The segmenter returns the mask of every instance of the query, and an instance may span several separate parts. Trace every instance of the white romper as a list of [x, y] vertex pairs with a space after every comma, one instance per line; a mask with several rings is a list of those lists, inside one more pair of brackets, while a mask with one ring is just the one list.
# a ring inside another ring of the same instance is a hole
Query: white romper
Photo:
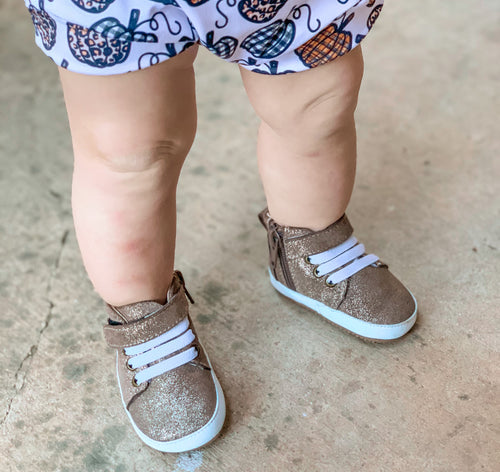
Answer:
[[158, 63], [178, 54], [194, 44], [199, 43], [221, 58], [257, 72], [268, 74], [280, 74], [305, 70], [328, 62], [348, 52], [360, 43], [367, 34], [380, 14], [384, 0], [25, 0], [33, 19], [37, 43], [55, 63], [72, 71], [85, 74], [102, 75], [119, 74], [144, 68]]

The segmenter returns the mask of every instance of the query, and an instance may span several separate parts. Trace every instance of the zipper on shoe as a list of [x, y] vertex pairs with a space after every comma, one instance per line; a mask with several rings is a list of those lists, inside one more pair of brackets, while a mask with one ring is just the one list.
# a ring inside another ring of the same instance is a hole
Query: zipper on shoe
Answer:
[[285, 250], [283, 241], [282, 234], [278, 232], [279, 236], [280, 236], [279, 241], [279, 253], [278, 255], [284, 278], [285, 283], [290, 289], [295, 290], [295, 286], [293, 282], [285, 256]]
[[276, 247], [270, 247], [270, 249], [273, 253], [272, 258], [274, 262], [274, 267], [272, 268], [274, 273], [273, 275], [277, 278], [276, 269], [276, 259], [278, 259], [281, 267], [284, 279], [286, 286], [295, 291], [295, 287], [289, 270], [288, 265], [285, 259], [285, 251], [282, 233], [278, 229], [277, 225], [273, 220], [272, 223], [270, 221], [270, 233], [271, 231], [273, 245], [276, 245]]

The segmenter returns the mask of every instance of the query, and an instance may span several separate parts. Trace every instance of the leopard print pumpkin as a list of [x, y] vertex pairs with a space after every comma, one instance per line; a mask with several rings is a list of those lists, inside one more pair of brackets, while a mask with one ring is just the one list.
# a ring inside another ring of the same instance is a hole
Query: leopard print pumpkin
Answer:
[[157, 42], [158, 40], [154, 34], [134, 31], [138, 22], [140, 11], [134, 8], [131, 12], [128, 28], [114, 18], [105, 18], [95, 23], [89, 28], [84, 27], [73, 23], [67, 23], [67, 37], [70, 50], [73, 55], [77, 60], [93, 67], [101, 68], [114, 66], [125, 61], [129, 55], [131, 48], [133, 42]]
[[279, 10], [286, 4], [287, 0], [241, 0], [238, 5], [238, 9], [241, 15], [242, 16], [249, 21], [256, 23], [260, 23], [268, 21], [275, 17]]
[[[189, 5], [194, 7], [199, 6], [205, 3], [210, 0], [184, 0], [185, 2], [189, 4]], [[159, 0], [155, 0], [153, 1], [157, 1]]]
[[383, 5], [381, 4], [375, 7], [371, 12], [368, 18], [367, 22], [367, 26], [370, 31], [375, 22], [378, 18], [382, 9]]
[[130, 42], [107, 38], [100, 33], [90, 28], [85, 28], [76, 24], [68, 23], [67, 37], [70, 50], [74, 57], [79, 61], [93, 67], [101, 68], [108, 67], [124, 62], [127, 58], [130, 52], [131, 46]]
[[44, 0], [39, 0], [39, 8], [37, 8], [32, 5], [29, 6], [29, 9], [35, 29], [35, 34], [40, 37], [43, 45], [46, 50], [51, 50], [56, 41], [57, 27], [55, 20], [44, 10]]
[[103, 11], [107, 9], [115, 0], [72, 0], [73, 3], [80, 8], [90, 13], [98, 13]]

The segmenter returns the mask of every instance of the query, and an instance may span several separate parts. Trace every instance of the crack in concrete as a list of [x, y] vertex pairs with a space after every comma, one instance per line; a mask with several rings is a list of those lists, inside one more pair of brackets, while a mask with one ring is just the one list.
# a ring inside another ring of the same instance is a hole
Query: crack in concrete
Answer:
[[43, 324], [38, 333], [37, 339], [21, 362], [14, 376], [14, 393], [8, 403], [6, 411], [3, 418], [0, 422], [0, 426], [3, 426], [7, 419], [10, 413], [13, 401], [23, 389], [25, 385], [33, 358], [37, 352], [41, 340], [44, 333], [50, 324], [53, 314], [54, 305], [50, 299], [52, 288], [54, 278], [59, 267], [63, 251], [66, 244], [69, 233], [69, 230], [65, 230], [61, 238], [59, 253], [51, 272], [46, 289], [46, 298], [48, 299], [49, 305], [47, 313]]

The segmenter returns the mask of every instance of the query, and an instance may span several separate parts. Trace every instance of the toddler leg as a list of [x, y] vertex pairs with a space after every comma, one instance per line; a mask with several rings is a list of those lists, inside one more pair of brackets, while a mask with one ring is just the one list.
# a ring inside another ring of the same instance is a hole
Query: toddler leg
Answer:
[[84, 263], [95, 289], [108, 304], [119, 306], [143, 300], [164, 301], [173, 273], [176, 216], [175, 201], [176, 187], [181, 167], [194, 138], [196, 126], [196, 112], [193, 65], [197, 50], [194, 46], [180, 55], [147, 69], [122, 75], [104, 77], [80, 75], [61, 69], [60, 73], [71, 129], [75, 159], [74, 168], [72, 202], [76, 232]]
[[311, 309], [335, 324], [358, 336], [372, 341], [397, 339], [408, 332], [416, 321], [416, 302], [411, 294], [375, 255], [365, 253], [365, 248], [353, 235], [353, 230], [344, 214], [352, 191], [355, 171], [356, 143], [354, 115], [363, 67], [361, 50], [359, 46], [346, 55], [310, 71], [281, 76], [269, 76], [241, 71], [251, 102], [262, 119], [258, 144], [259, 167], [269, 207], [258, 216], [268, 232], [270, 281], [276, 290], [294, 301]]
[[259, 169], [267, 199], [269, 211], [275, 221], [283, 225], [306, 227], [315, 230], [323, 229], [341, 217], [345, 211], [353, 189], [356, 155], [356, 138], [354, 114], [363, 71], [362, 50], [358, 47], [348, 54], [320, 67], [303, 72], [276, 76], [259, 74], [240, 68], [244, 84], [250, 101], [262, 121], [259, 131], [258, 146]]
[[103, 328], [108, 345], [116, 349], [116, 371], [123, 406], [136, 433], [150, 447], [165, 452], [182, 452], [198, 448], [211, 441], [221, 430], [225, 416], [224, 395], [206, 354], [198, 339], [189, 315], [188, 297], [181, 272], [173, 272], [176, 212], [175, 203], [176, 187], [182, 164], [194, 138], [196, 123], [193, 63], [197, 49], [191, 48], [178, 56], [142, 71], [111, 77], [83, 76], [60, 70], [72, 133], [75, 158], [73, 189], [73, 207], [76, 231], [86, 268], [96, 289], [107, 303], [108, 322]]

